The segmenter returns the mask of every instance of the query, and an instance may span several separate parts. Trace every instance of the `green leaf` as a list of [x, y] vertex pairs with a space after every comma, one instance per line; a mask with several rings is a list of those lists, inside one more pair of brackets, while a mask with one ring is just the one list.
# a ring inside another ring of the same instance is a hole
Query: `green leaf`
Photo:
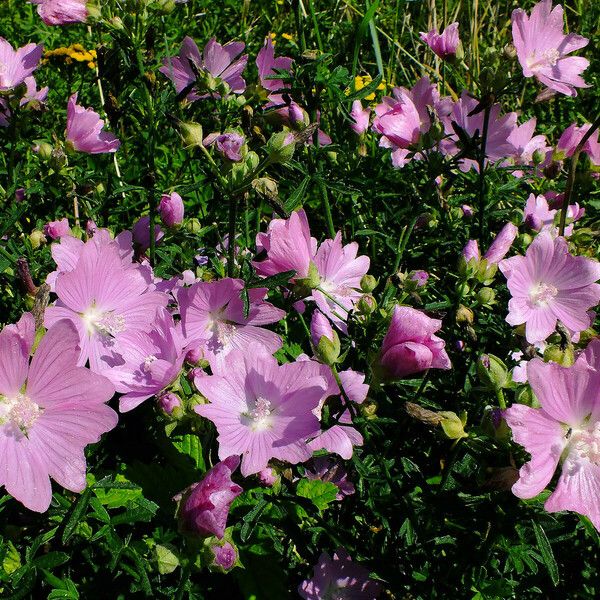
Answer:
[[101, 480], [93, 485], [94, 492], [101, 504], [109, 508], [119, 508], [127, 506], [130, 502], [142, 496], [142, 491], [139, 486], [129, 481], [122, 474], [117, 474], [113, 481]]
[[316, 480], [303, 479], [298, 483], [296, 492], [298, 496], [306, 498], [312, 501], [313, 503], [320, 511], [325, 509], [332, 502], [336, 500], [338, 489], [333, 483]]
[[311, 177], [310, 175], [306, 175], [302, 181], [295, 189], [289, 197], [284, 204], [284, 209], [286, 213], [290, 213], [294, 211], [297, 207], [301, 205], [305, 196]]
[[170, 438], [175, 448], [180, 452], [191, 458], [201, 474], [205, 473], [207, 469], [202, 452], [202, 447], [200, 439], [197, 435], [191, 434], [184, 434], [182, 435], [174, 436]]
[[11, 574], [21, 567], [21, 561], [20, 556], [17, 550], [11, 541], [8, 541], [7, 546], [6, 554], [2, 563], [2, 568], [6, 574], [10, 575]]
[[63, 526], [62, 543], [65, 544], [75, 532], [80, 521], [85, 515], [89, 502], [91, 494], [91, 489], [87, 487], [73, 506], [69, 515], [63, 521]]
[[544, 563], [547, 569], [554, 586], [558, 584], [560, 579], [558, 566], [549, 541], [547, 536], [543, 528], [532, 520], [532, 523], [537, 543], [539, 549]]
[[69, 560], [69, 555], [63, 552], [54, 551], [39, 557], [34, 560], [33, 563], [34, 566], [47, 569], [51, 569], [57, 566], [59, 566], [65, 563]]
[[156, 544], [155, 549], [158, 572], [161, 574], [169, 574], [176, 570], [180, 563], [178, 558], [172, 550], [168, 547], [160, 544]]

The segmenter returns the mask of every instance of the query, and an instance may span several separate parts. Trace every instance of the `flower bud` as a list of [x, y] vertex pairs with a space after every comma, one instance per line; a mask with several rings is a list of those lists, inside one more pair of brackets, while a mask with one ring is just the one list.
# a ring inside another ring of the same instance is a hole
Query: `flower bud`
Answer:
[[33, 147], [33, 151], [38, 154], [41, 160], [48, 161], [52, 158], [53, 152], [53, 146], [46, 142], [40, 142]]
[[183, 413], [183, 408], [181, 398], [172, 392], [165, 392], [158, 397], [158, 405], [160, 410], [167, 416], [176, 419], [180, 418]]
[[47, 243], [46, 237], [42, 231], [38, 230], [33, 230], [29, 236], [29, 238], [32, 248], [36, 249], [42, 245]]
[[544, 351], [543, 357], [546, 362], [553, 361], [564, 367], [569, 367], [573, 365], [575, 361], [574, 349], [572, 344], [568, 343], [564, 349], [557, 345], [548, 345]]
[[373, 275], [365, 274], [362, 278], [360, 282], [360, 287], [363, 292], [368, 293], [372, 292], [377, 286], [379, 282]]
[[457, 440], [463, 438], [468, 437], [464, 430], [464, 427], [466, 423], [466, 413], [463, 413], [460, 417], [451, 411], [442, 411], [437, 414], [441, 417], [440, 423], [444, 432], [449, 439]]
[[160, 201], [158, 209], [162, 222], [167, 227], [174, 227], [182, 223], [184, 215], [184, 205], [181, 197], [178, 193], [174, 192], [170, 194], [163, 194]]
[[317, 358], [322, 362], [330, 366], [334, 365], [338, 360], [340, 352], [340, 341], [338, 335], [333, 329], [330, 322], [319, 310], [315, 310], [312, 317], [310, 329], [313, 344]]
[[474, 321], [474, 315], [473, 311], [469, 308], [461, 304], [458, 308], [456, 314], [456, 322], [459, 324], [472, 324]]
[[262, 484], [268, 487], [272, 487], [274, 485], [280, 480], [280, 476], [270, 467], [265, 467], [267, 468], [261, 470], [257, 475], [258, 478], [261, 483]]
[[227, 539], [219, 541], [212, 539], [207, 540], [205, 557], [207, 561], [209, 570], [213, 572], [223, 573], [227, 573], [240, 564], [239, 557], [237, 549], [233, 543]]
[[491, 354], [481, 356], [478, 362], [477, 369], [478, 375], [481, 383], [491, 390], [496, 391], [509, 386], [510, 382], [510, 377], [505, 363], [497, 357]]
[[493, 289], [489, 287], [484, 287], [479, 290], [476, 296], [476, 300], [479, 305], [484, 306], [489, 306], [493, 304], [495, 300], [495, 293]]
[[365, 315], [370, 315], [376, 310], [377, 306], [377, 302], [372, 294], [364, 294], [359, 300], [357, 304], [357, 310], [360, 314]]
[[465, 218], [472, 218], [474, 214], [473, 208], [466, 204], [462, 204], [461, 209], [462, 213]]
[[269, 161], [272, 163], [285, 163], [292, 159], [295, 149], [295, 139], [293, 134], [285, 131], [273, 134], [266, 144], [266, 150], [269, 156]]
[[203, 145], [203, 130], [201, 124], [193, 122], [179, 122], [179, 131], [186, 148], [198, 147]]
[[70, 227], [67, 218], [63, 218], [63, 219], [47, 223], [43, 228], [44, 234], [54, 240], [59, 239], [62, 237], [71, 233]]
[[200, 222], [197, 218], [189, 218], [191, 219], [187, 219], [184, 227], [187, 232], [192, 233], [198, 233], [202, 230], [202, 226]]

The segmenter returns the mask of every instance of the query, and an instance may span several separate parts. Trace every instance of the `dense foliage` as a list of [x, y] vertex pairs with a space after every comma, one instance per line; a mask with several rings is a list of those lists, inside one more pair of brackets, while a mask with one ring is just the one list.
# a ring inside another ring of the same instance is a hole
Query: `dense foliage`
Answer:
[[[600, 352], [592, 309], [600, 302], [598, 262], [600, 145], [598, 141], [600, 4], [578, 0], [563, 2], [565, 17], [529, 36], [527, 19], [552, 3], [360, 0], [105, 0], [97, 3], [9, 0], [0, 4], [0, 41], [31, 53], [22, 59], [0, 46], [0, 322], [0, 506], [0, 596], [8, 598], [295, 598], [596, 598], [599, 593], [600, 474], [587, 480], [584, 501], [560, 496], [559, 470], [600, 469], [600, 434], [593, 428], [600, 404]], [[325, 589], [329, 575], [349, 558], [346, 571], [361, 595]], [[458, 23], [459, 40], [418, 34]], [[567, 44], [590, 65], [564, 63]], [[532, 412], [547, 421], [530, 435]], [[570, 407], [553, 413], [549, 404], [563, 401]], [[520, 468], [531, 459], [533, 475]]]

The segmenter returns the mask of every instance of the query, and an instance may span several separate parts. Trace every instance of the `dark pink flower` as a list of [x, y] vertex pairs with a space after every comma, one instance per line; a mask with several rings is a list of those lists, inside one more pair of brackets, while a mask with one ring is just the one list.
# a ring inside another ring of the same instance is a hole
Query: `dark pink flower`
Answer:
[[45, 224], [43, 230], [44, 234], [54, 240], [59, 239], [64, 236], [70, 235], [71, 231], [67, 217], [62, 219]]
[[88, 16], [87, 5], [87, 0], [32, 0], [33, 3], [38, 5], [37, 11], [43, 21], [47, 25], [62, 25], [85, 22]]
[[440, 320], [430, 318], [422, 312], [407, 306], [396, 305], [394, 310], [389, 328], [383, 342], [379, 357], [379, 365], [385, 378], [390, 379], [400, 379], [409, 375], [421, 372], [430, 368], [451, 369], [451, 364], [445, 348], [445, 341], [433, 334], [441, 328], [442, 324]]
[[167, 227], [173, 227], [182, 223], [185, 211], [183, 201], [180, 195], [176, 192], [172, 192], [171, 194], [163, 194], [160, 201], [158, 209], [163, 224]]
[[241, 153], [242, 147], [244, 146], [245, 140], [244, 136], [236, 132], [228, 132], [223, 134], [213, 133], [209, 134], [203, 141], [203, 145], [206, 147], [214, 145], [219, 153], [224, 157], [233, 162], [240, 162], [243, 157]]
[[222, 540], [224, 535], [231, 502], [244, 491], [241, 487], [232, 481], [231, 476], [238, 467], [240, 462], [239, 456], [229, 456], [211, 468], [200, 482], [193, 485], [174, 499], [181, 499], [179, 511], [179, 517], [183, 531], [204, 537], [215, 536]]
[[436, 55], [443, 59], [445, 59], [455, 55], [460, 41], [458, 32], [459, 22], [454, 22], [446, 27], [444, 31], [440, 34], [436, 28], [426, 33], [422, 32], [418, 36], [427, 44]]

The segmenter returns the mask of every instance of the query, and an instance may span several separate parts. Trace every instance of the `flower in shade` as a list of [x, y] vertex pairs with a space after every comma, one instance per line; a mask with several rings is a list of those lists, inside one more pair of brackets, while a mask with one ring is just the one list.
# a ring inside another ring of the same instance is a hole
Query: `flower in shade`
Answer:
[[339, 489], [336, 498], [339, 501], [343, 500], [345, 496], [351, 495], [355, 493], [355, 488], [352, 482], [348, 480], [348, 474], [341, 461], [335, 458], [323, 457], [313, 458], [312, 464], [306, 470], [305, 475], [307, 479], [333, 483]]
[[514, 256], [499, 263], [499, 268], [507, 279], [507, 285], [512, 297], [508, 304], [509, 312], [506, 318], [508, 323], [515, 326], [525, 324], [526, 338], [531, 343], [542, 342], [554, 332], [558, 320], [573, 334], [584, 330], [591, 325], [592, 318], [588, 311], [600, 301], [600, 285], [595, 283], [600, 277], [600, 263], [587, 257], [570, 255], [566, 241], [561, 237], [553, 238], [550, 232], [543, 231], [536, 237], [527, 250], [525, 256]]
[[323, 600], [329, 598], [355, 600], [375, 600], [381, 594], [381, 585], [374, 580], [370, 579], [368, 570], [352, 561], [346, 550], [340, 547], [336, 551], [331, 558], [327, 553], [323, 552], [314, 568], [313, 578], [302, 582], [298, 589], [299, 595], [306, 600]]
[[[592, 125], [588, 123], [582, 126], [573, 123], [562, 133], [557, 143], [557, 150], [565, 156], [568, 157], [572, 156], [585, 135], [589, 130]], [[597, 129], [586, 141], [582, 148], [582, 152], [587, 153], [593, 165], [600, 166], [600, 148], [599, 133]]]
[[446, 27], [442, 33], [438, 33], [437, 27], [426, 33], [422, 32], [419, 35], [420, 39], [425, 42], [436, 55], [443, 59], [455, 56], [458, 48], [459, 43], [458, 22], [454, 22]]
[[552, 0], [542, 0], [533, 7], [530, 17], [523, 9], [515, 9], [512, 14], [512, 34], [514, 46], [525, 77], [535, 76], [538, 80], [552, 90], [570, 96], [577, 96], [576, 88], [589, 87], [580, 75], [589, 65], [589, 61], [581, 57], [567, 56], [569, 54], [586, 46], [590, 40], [572, 32], [566, 36], [563, 32], [563, 10], [561, 5], [552, 8]]
[[[136, 245], [140, 252], [145, 252], [150, 246], [150, 220], [149, 216], [142, 216], [134, 224], [132, 228], [132, 239], [134, 244]], [[155, 244], [161, 241], [164, 236], [164, 233], [159, 224], [155, 223], [154, 227], [155, 237]]]
[[45, 224], [43, 230], [44, 234], [54, 240], [58, 239], [64, 236], [70, 235], [71, 231], [67, 217], [62, 219]]
[[31, 0], [33, 4], [38, 4], [37, 11], [43, 21], [47, 25], [64, 25], [85, 22], [88, 16], [87, 5], [87, 0]]
[[246, 83], [241, 75], [247, 64], [248, 55], [239, 56], [246, 46], [241, 42], [230, 42], [224, 45], [219, 44], [214, 37], [210, 39], [201, 54], [195, 42], [190, 37], [186, 37], [182, 43], [179, 56], [165, 58], [159, 71], [172, 80], [179, 95], [187, 89], [187, 99], [192, 101], [211, 96], [220, 97], [220, 93], [215, 93], [219, 81], [226, 84], [227, 91], [236, 94], [242, 94], [246, 88]]
[[350, 116], [352, 120], [350, 124], [351, 129], [358, 135], [362, 135], [367, 131], [369, 126], [371, 109], [368, 107], [364, 109], [360, 100], [355, 100], [352, 104], [352, 109], [350, 112]]
[[304, 210], [301, 209], [292, 213], [288, 219], [272, 219], [266, 233], [258, 233], [256, 240], [258, 253], [266, 253], [266, 258], [262, 260], [257, 260], [252, 263], [259, 275], [268, 276], [292, 270], [296, 272], [291, 281], [308, 277], [310, 267], [317, 249], [317, 240], [311, 237], [308, 221]]
[[540, 409], [518, 404], [514, 404], [504, 412], [504, 417], [512, 431], [513, 439], [524, 447], [532, 458], [519, 470], [519, 479], [512, 487], [513, 494], [521, 498], [528, 499], [537, 496], [550, 482], [560, 461], [561, 474], [554, 490], [545, 503], [546, 511], [553, 512], [567, 510], [574, 511], [587, 516], [600, 531], [600, 413], [600, 341], [594, 339], [571, 367], [564, 367], [552, 362], [546, 364], [538, 358], [531, 360], [527, 367], [527, 376], [532, 389], [540, 404]]
[[172, 192], [171, 194], [163, 194], [160, 201], [158, 209], [163, 224], [167, 227], [173, 227], [182, 223], [185, 211], [183, 201], [180, 195], [176, 192]]
[[[484, 116], [484, 110], [472, 114], [480, 102], [463, 91], [458, 101], [453, 104], [451, 112], [445, 116], [441, 116], [441, 120], [448, 138], [443, 140], [440, 144], [440, 148], [443, 153], [453, 156], [459, 152], [459, 138], [455, 130], [456, 125], [472, 138], [477, 136], [481, 137], [483, 132]], [[515, 148], [509, 138], [512, 133], [517, 126], [517, 115], [514, 111], [504, 115], [500, 115], [501, 105], [493, 104], [490, 110], [489, 122], [485, 150], [487, 160], [494, 162], [504, 159], [515, 154]], [[460, 169], [466, 172], [471, 168], [478, 169], [477, 162], [470, 158], [463, 158], [460, 162]]]
[[445, 350], [445, 342], [434, 333], [442, 327], [441, 320], [429, 318], [425, 313], [410, 307], [395, 305], [389, 328], [384, 339], [378, 360], [378, 364], [385, 379], [399, 379], [431, 368], [450, 369], [451, 365], [449, 358]]
[[216, 572], [225, 573], [231, 571], [234, 567], [239, 565], [238, 556], [238, 552], [235, 546], [229, 541], [225, 540], [218, 543], [211, 543], [208, 548], [209, 557], [210, 557], [209, 569]]
[[323, 378], [314, 374], [314, 370], [308, 362], [296, 362], [279, 365], [274, 357], [260, 345], [252, 343], [244, 346], [243, 350], [232, 350], [213, 370], [214, 375], [195, 378], [195, 386], [211, 403], [195, 406], [194, 410], [214, 423], [218, 431], [219, 457], [242, 455], [242, 475], [247, 476], [265, 469], [269, 460], [274, 458], [294, 464], [308, 460], [313, 455], [305, 441], [319, 430], [319, 420], [312, 412], [318, 405], [326, 387], [326, 383]]
[[133, 329], [120, 335], [111, 354], [110, 368], [102, 372], [113, 383], [117, 392], [124, 394], [120, 399], [119, 408], [122, 413], [131, 410], [144, 401], [169, 386], [179, 375], [185, 357], [184, 346], [184, 339], [179, 326], [176, 326], [170, 313], [161, 307], [157, 312], [154, 320], [144, 330]]
[[[507, 161], [508, 164], [521, 165], [528, 167], [538, 166], [543, 168], [551, 157], [551, 148], [547, 143], [545, 135], [534, 135], [537, 118], [533, 117], [526, 122], [516, 127], [509, 135], [507, 139], [510, 144], [514, 147], [513, 155]], [[526, 173], [522, 170], [511, 171], [515, 177], [521, 177]], [[538, 174], [539, 169], [526, 171]], [[537, 156], [543, 159], [538, 161]]]
[[23, 83], [27, 77], [31, 75], [38, 65], [43, 51], [43, 46], [31, 43], [14, 50], [10, 43], [2, 37], [0, 37], [0, 91], [12, 90]]
[[93, 239], [81, 246], [77, 262], [71, 270], [59, 272], [56, 277], [54, 287], [58, 298], [54, 306], [48, 307], [45, 312], [45, 324], [48, 328], [61, 319], [67, 319], [73, 322], [79, 334], [79, 364], [84, 365], [88, 360], [93, 371], [101, 373], [123, 359], [115, 353], [117, 340], [121, 335], [132, 330], [146, 331], [153, 322], [158, 309], [167, 305], [167, 295], [154, 290], [154, 286], [149, 284], [147, 272], [141, 265], [125, 264], [116, 243], [96, 244]]
[[265, 38], [263, 46], [259, 52], [256, 59], [260, 82], [263, 88], [271, 92], [275, 92], [290, 87], [290, 83], [285, 83], [280, 79], [277, 78], [277, 71], [285, 71], [289, 73], [294, 60], [283, 56], [275, 58], [274, 46], [271, 38], [268, 34]]
[[242, 151], [245, 141], [244, 136], [236, 132], [228, 132], [223, 134], [215, 133], [209, 134], [203, 141], [203, 145], [206, 147], [213, 145], [222, 156], [233, 162], [240, 162], [243, 158]]
[[260, 326], [277, 322], [285, 316], [285, 312], [264, 301], [266, 288], [248, 289], [249, 313], [244, 315], [244, 304], [240, 295], [244, 287], [244, 282], [239, 279], [226, 278], [217, 281], [209, 282], [198, 282], [187, 288], [180, 288], [177, 297], [183, 330], [189, 347], [198, 346], [203, 349], [205, 358], [210, 362], [212, 369], [221, 362], [234, 349], [246, 349], [251, 342], [259, 344], [271, 353], [281, 348], [281, 338], [275, 333]]
[[38, 512], [44, 512], [50, 505], [52, 493], [50, 477], [69, 491], [82, 492], [86, 485], [86, 462], [84, 450], [87, 445], [99, 441], [101, 435], [115, 427], [118, 419], [116, 413], [106, 405], [114, 393], [114, 389], [107, 379], [78, 365], [79, 351], [79, 336], [73, 324], [63, 320], [51, 327], [41, 341], [30, 363], [29, 356], [34, 342], [35, 328], [34, 317], [27, 312], [16, 326], [6, 327], [0, 334], [0, 454], [2, 458], [0, 466], [0, 482], [11, 495], [29, 509]]
[[66, 141], [72, 146], [74, 150], [90, 154], [109, 153], [116, 152], [120, 146], [121, 143], [115, 135], [109, 132], [103, 131], [104, 122], [97, 113], [90, 108], [85, 108], [77, 104], [78, 93], [74, 93], [69, 99], [67, 109]]
[[239, 466], [240, 460], [238, 456], [230, 455], [210, 469], [201, 481], [193, 485], [174, 498], [180, 502], [178, 514], [182, 530], [186, 532], [205, 537], [213, 535], [220, 539], [224, 536], [228, 516], [231, 504], [243, 491], [241, 487], [232, 481], [231, 476]]

